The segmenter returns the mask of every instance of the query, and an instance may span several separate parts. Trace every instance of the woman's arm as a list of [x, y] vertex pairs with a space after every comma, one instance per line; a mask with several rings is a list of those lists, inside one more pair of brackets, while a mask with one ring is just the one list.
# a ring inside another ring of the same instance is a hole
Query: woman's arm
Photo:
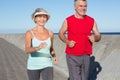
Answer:
[[56, 57], [55, 51], [53, 47], [54, 34], [53, 32], [49, 31], [49, 34], [51, 38], [51, 44], [50, 51], [52, 58], [53, 56], [54, 64], [56, 64], [58, 63], [57, 55]]
[[31, 31], [27, 31], [25, 35], [25, 52], [28, 54], [34, 52], [35, 52], [46, 46], [46, 43], [41, 43], [39, 46], [35, 47], [31, 47], [32, 35]]

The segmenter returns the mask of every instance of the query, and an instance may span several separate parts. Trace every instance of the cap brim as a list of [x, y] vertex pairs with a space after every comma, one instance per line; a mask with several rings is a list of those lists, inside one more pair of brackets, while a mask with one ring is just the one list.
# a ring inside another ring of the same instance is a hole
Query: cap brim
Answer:
[[34, 16], [33, 21], [34, 19], [37, 15], [47, 15], [49, 20], [50, 16], [48, 13], [44, 12], [38, 12], [34, 14]]
[[44, 15], [51, 16], [47, 13], [43, 12], [38, 12], [34, 14], [34, 17], [38, 15]]

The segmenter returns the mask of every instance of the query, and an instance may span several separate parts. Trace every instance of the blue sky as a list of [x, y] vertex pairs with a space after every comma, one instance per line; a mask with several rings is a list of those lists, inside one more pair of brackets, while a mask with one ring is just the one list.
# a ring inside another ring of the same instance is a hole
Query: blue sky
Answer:
[[[49, 29], [51, 30], [55, 33], [57, 33], [61, 27], [62, 23], [66, 17], [70, 16], [70, 15], [75, 13], [73, 4], [73, 0], [0, 0], [0, 33], [24, 33], [28, 30], [34, 27], [35, 25], [31, 18], [31, 14], [33, 13], [35, 9], [40, 7], [46, 9], [49, 13], [51, 15], [50, 19], [45, 26]], [[88, 2], [87, 15], [92, 16], [96, 21], [100, 32], [120, 32], [120, 0], [88, 0]]]

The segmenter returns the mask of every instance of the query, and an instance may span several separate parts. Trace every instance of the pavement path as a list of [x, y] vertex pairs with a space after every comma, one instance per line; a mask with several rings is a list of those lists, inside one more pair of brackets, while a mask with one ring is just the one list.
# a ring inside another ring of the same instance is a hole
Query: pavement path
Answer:
[[[102, 35], [102, 39], [100, 42], [96, 43], [93, 44], [93, 55], [91, 55], [91, 63], [90, 76], [90, 80], [119, 80], [120, 78], [120, 35]], [[28, 80], [28, 79], [27, 75], [26, 70], [27, 54], [25, 54], [24, 49], [24, 42], [25, 38], [24, 34], [0, 34], [0, 80]], [[65, 44], [59, 39], [57, 35], [55, 35], [54, 44], [55, 51], [58, 57], [59, 63], [58, 65], [54, 65], [54, 80], [67, 80], [68, 76], [68, 72], [66, 63], [65, 52], [64, 54], [65, 48]]]

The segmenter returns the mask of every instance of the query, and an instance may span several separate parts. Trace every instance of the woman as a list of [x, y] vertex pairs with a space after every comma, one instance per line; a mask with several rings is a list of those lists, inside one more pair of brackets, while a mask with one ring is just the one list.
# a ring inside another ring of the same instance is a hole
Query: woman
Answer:
[[50, 16], [47, 11], [42, 8], [37, 8], [33, 14], [32, 13], [32, 17], [33, 21], [37, 24], [36, 25], [33, 29], [27, 31], [25, 35], [25, 50], [28, 55], [29, 53], [29, 56], [27, 64], [27, 69], [29, 80], [39, 80], [40, 76], [40, 74], [42, 75], [42, 79], [45, 80], [53, 80], [53, 61], [55, 65], [56, 63], [57, 65], [58, 61], [56, 57], [55, 52], [53, 48], [53, 40], [54, 36], [53, 32], [50, 31], [45, 28], [45, 25], [48, 20], [50, 17]]

